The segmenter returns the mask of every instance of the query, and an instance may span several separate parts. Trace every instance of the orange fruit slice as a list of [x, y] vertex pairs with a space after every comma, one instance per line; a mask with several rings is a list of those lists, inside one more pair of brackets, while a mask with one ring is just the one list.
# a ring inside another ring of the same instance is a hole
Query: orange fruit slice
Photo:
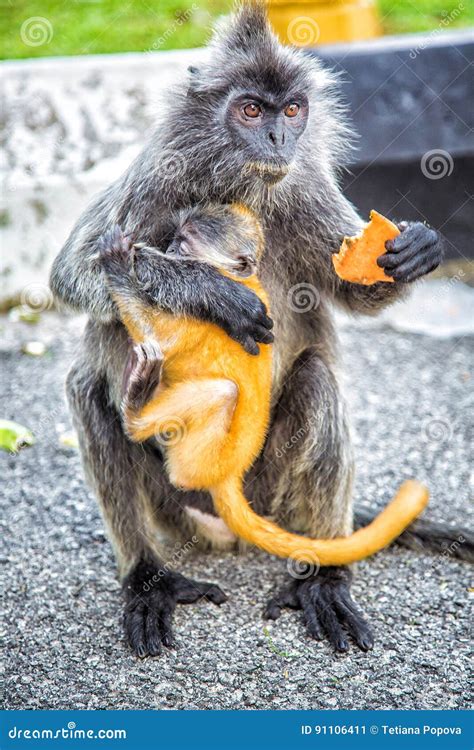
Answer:
[[332, 256], [334, 268], [340, 278], [349, 282], [364, 285], [370, 285], [380, 281], [393, 283], [394, 279], [386, 275], [385, 271], [377, 265], [377, 258], [386, 253], [385, 242], [396, 237], [400, 232], [397, 226], [373, 209], [370, 213], [370, 220], [360, 235], [353, 237], [345, 237], [342, 243], [338, 254]]

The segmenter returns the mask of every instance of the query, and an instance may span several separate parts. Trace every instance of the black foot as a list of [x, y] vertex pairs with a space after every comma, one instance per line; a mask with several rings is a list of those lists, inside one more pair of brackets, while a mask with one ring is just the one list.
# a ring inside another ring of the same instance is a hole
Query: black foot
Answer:
[[294, 580], [275, 597], [269, 601], [264, 614], [265, 618], [275, 620], [280, 616], [282, 608], [301, 609], [309, 635], [319, 641], [326, 636], [337, 651], [344, 652], [349, 648], [347, 633], [351, 636], [360, 649], [367, 651], [373, 647], [373, 637], [369, 626], [351, 598], [350, 589], [352, 574], [349, 569], [340, 567], [325, 567], [303, 579]]
[[174, 572], [159, 567], [158, 563], [141, 561], [125, 579], [123, 587], [126, 599], [124, 625], [127, 638], [133, 651], [140, 657], [160, 655], [163, 645], [169, 647], [174, 645], [172, 630], [172, 618], [176, 605], [193, 603], [203, 598], [218, 605], [226, 601], [227, 597], [219, 587], [213, 584], [194, 581]]
[[152, 339], [146, 339], [143, 343], [137, 344], [130, 343], [130, 348], [124, 371], [122, 385], [122, 413], [127, 414], [129, 409], [133, 412], [142, 408], [149, 400], [160, 383], [163, 360], [162, 352], [158, 343]]

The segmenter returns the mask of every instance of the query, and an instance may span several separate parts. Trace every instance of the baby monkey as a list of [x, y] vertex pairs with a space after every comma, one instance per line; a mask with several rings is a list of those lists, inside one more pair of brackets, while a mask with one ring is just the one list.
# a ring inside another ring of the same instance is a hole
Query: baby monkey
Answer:
[[[233, 533], [271, 553], [321, 565], [344, 565], [366, 557], [390, 543], [420, 513], [428, 498], [427, 489], [415, 482], [406, 482], [388, 507], [368, 526], [347, 537], [328, 539], [312, 539], [287, 532], [252, 510], [243, 493], [243, 478], [262, 450], [269, 424], [272, 377], [272, 357], [269, 343], [260, 343], [258, 357], [248, 353], [216, 324], [165, 312], [146, 301], [146, 294], [142, 296], [133, 272], [135, 254], [145, 250], [145, 245], [134, 244], [117, 227], [106, 237], [101, 249], [101, 257], [112, 295], [119, 309], [122, 320], [135, 344], [134, 353], [125, 368], [123, 414], [125, 428], [131, 440], [139, 443], [153, 438], [162, 446], [167, 473], [172, 484], [184, 490], [203, 490], [211, 493], [216, 511]], [[239, 204], [192, 208], [178, 214], [177, 227], [165, 252], [171, 262], [197, 261], [213, 265], [222, 273], [247, 286], [268, 306], [268, 300], [255, 272], [264, 249], [263, 233], [259, 220], [249, 209]]]
[[[135, 344], [124, 373], [124, 399], [122, 408], [125, 428], [131, 440], [139, 442], [155, 438], [163, 449], [169, 480], [179, 488], [210, 490], [227, 483], [229, 477], [237, 474], [240, 480], [261, 451], [269, 421], [271, 384], [271, 347], [267, 344], [259, 345], [259, 356], [251, 356], [218, 326], [211, 323], [167, 313], [148, 303], [140, 296], [133, 270], [135, 255], [145, 248], [142, 244], [133, 244], [117, 227], [103, 239], [101, 257], [113, 298], [118, 306], [122, 320]], [[240, 204], [188, 208], [177, 215], [177, 227], [165, 252], [170, 262], [196, 261], [210, 264], [226, 275], [247, 285], [267, 304], [267, 299], [256, 275], [258, 261], [263, 253], [264, 241], [260, 223], [254, 213]]]

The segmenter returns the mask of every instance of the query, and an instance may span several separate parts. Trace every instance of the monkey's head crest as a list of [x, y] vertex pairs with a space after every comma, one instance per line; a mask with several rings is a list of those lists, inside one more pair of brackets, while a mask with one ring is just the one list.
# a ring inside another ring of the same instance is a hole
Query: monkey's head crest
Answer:
[[257, 88], [267, 87], [277, 93], [299, 86], [307, 89], [311, 87], [317, 63], [304, 55], [298, 50], [282, 45], [272, 30], [268, 20], [265, 1], [252, 0], [236, 3], [233, 14], [220, 20], [216, 24], [213, 38], [209, 46], [209, 60], [200, 67], [190, 66], [190, 89], [196, 92], [222, 91], [227, 90], [233, 86], [252, 85]]
[[[240, 201], [257, 208], [283, 192], [296, 181], [301, 182], [309, 161], [322, 150], [318, 140], [331, 148], [339, 132], [340, 113], [327, 91], [333, 80], [317, 60], [298, 49], [282, 45], [270, 27], [264, 2], [253, 0], [237, 5], [233, 15], [218, 24], [206, 58], [199, 66], [189, 66], [185, 92], [174, 90], [167, 130], [167, 142], [172, 152], [179, 152], [183, 173], [180, 180], [169, 178], [163, 189], [173, 194], [180, 193], [184, 203], [206, 200]], [[331, 159], [325, 152], [319, 162], [327, 166]]]

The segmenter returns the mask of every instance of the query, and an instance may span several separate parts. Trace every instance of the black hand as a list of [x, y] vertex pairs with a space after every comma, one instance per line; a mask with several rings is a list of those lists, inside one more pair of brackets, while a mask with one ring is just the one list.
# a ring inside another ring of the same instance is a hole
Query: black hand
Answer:
[[411, 282], [432, 271], [439, 265], [443, 258], [444, 251], [442, 238], [437, 231], [419, 222], [399, 223], [401, 233], [393, 240], [386, 241], [385, 246], [388, 252], [378, 258], [377, 262], [379, 266], [383, 268], [389, 276], [400, 282]]
[[215, 323], [225, 330], [228, 335], [240, 343], [248, 353], [255, 355], [259, 353], [257, 343], [272, 344], [273, 338], [271, 331], [273, 323], [267, 314], [266, 307], [256, 294], [243, 285], [224, 276], [207, 264], [190, 260], [175, 259], [164, 255], [152, 247], [135, 248], [129, 234], [124, 232], [116, 225], [99, 239], [99, 257], [110, 287], [118, 292], [135, 294], [145, 298], [148, 304], [157, 305], [172, 313], [180, 313]]
[[127, 603], [124, 618], [124, 626], [129, 643], [133, 651], [140, 657], [160, 655], [163, 645], [171, 648], [174, 644], [172, 629], [172, 617], [177, 604], [188, 604], [204, 599], [218, 605], [226, 601], [227, 597], [219, 587], [213, 584], [194, 581], [179, 574], [160, 567], [154, 562], [140, 561], [124, 582], [124, 591]]
[[295, 579], [275, 597], [269, 601], [264, 614], [266, 618], [275, 620], [280, 616], [282, 608], [301, 609], [309, 635], [319, 641], [326, 636], [337, 651], [344, 652], [349, 648], [347, 633], [351, 636], [361, 650], [367, 651], [373, 647], [373, 638], [370, 628], [351, 598], [350, 589], [352, 574], [348, 568], [338, 567], [325, 567], [303, 579]]
[[260, 352], [256, 342], [269, 344], [273, 342], [273, 335], [271, 331], [273, 322], [267, 314], [266, 307], [256, 294], [240, 283], [233, 281], [218, 273], [218, 287], [214, 292], [213, 306], [204, 311], [203, 317], [212, 321], [224, 329], [229, 336], [239, 342], [249, 354], [256, 355]]
[[149, 304], [156, 304], [172, 313], [183, 314], [217, 324], [231, 337], [237, 341], [251, 354], [258, 354], [258, 343], [270, 343], [274, 340], [271, 331], [273, 323], [267, 314], [266, 307], [256, 294], [243, 285], [224, 276], [211, 266], [201, 262], [169, 258], [149, 248], [145, 247], [135, 252], [134, 267], [136, 281]]

